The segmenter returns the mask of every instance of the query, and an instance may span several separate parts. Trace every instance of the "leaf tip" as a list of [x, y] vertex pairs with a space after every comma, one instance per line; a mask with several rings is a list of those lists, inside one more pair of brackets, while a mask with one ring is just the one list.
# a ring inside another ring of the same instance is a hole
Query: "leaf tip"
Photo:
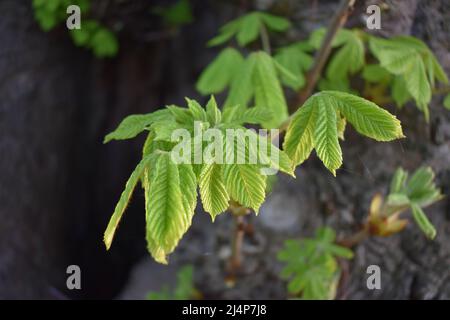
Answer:
[[105, 245], [107, 252], [110, 248], [112, 243], [112, 236], [105, 233], [103, 241]]

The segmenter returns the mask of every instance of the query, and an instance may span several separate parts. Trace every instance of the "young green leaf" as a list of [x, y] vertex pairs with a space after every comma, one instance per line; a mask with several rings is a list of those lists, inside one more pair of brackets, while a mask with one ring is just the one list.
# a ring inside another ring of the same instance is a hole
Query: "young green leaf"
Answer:
[[198, 121], [207, 122], [208, 120], [208, 118], [206, 112], [200, 105], [197, 101], [187, 98], [186, 99], [189, 110], [190, 110], [193, 117], [194, 121]]
[[[435, 79], [448, 84], [448, 79], [442, 68], [429, 48], [421, 40], [407, 36], [399, 36], [391, 39], [384, 39], [371, 37], [369, 42], [371, 51], [380, 61], [381, 66], [396, 76], [401, 76], [404, 81], [405, 86], [403, 88], [403, 83], [394, 81], [393, 88], [393, 96], [398, 106], [402, 106], [408, 99], [409, 95], [414, 98], [419, 109], [424, 112], [427, 121], [429, 117], [428, 105], [431, 99], [431, 90], [435, 83]], [[406, 88], [408, 94], [404, 93]]]
[[446, 109], [450, 110], [450, 94], [448, 94], [444, 99], [443, 104]]
[[194, 198], [195, 189], [192, 189], [192, 184], [183, 185], [183, 193], [181, 190], [181, 181], [187, 181], [181, 176], [185, 174], [192, 176], [193, 173], [184, 172], [180, 173], [180, 168], [172, 161], [169, 153], [159, 153], [156, 160], [154, 172], [149, 175], [145, 183], [147, 236], [148, 248], [155, 260], [161, 263], [167, 264], [166, 256], [173, 251], [182, 237], [189, 227], [194, 213], [187, 203]]
[[283, 149], [293, 162], [294, 166], [300, 165], [308, 158], [314, 147], [314, 135], [317, 113], [316, 100], [312, 99], [308, 99], [305, 103], [294, 115], [288, 127], [283, 146]]
[[336, 111], [329, 98], [324, 96], [323, 99], [317, 99], [317, 115], [314, 134], [313, 138], [316, 151], [317, 154], [327, 168], [336, 176], [336, 169], [340, 168], [342, 164], [342, 153], [338, 139], [337, 122]]
[[325, 165], [333, 174], [342, 165], [342, 155], [338, 140], [338, 129], [337, 112], [353, 125], [359, 133], [379, 141], [389, 141], [403, 137], [400, 122], [391, 114], [370, 101], [347, 93], [335, 91], [324, 91], [314, 95], [307, 100], [302, 108], [295, 113], [287, 131], [284, 145], [284, 149], [294, 164], [301, 164], [309, 155], [314, 147], [318, 155]]
[[343, 36], [345, 40], [342, 46], [332, 57], [329, 63], [326, 71], [326, 75], [328, 79], [334, 80], [346, 78], [349, 73], [354, 73], [360, 70], [364, 66], [365, 60], [365, 51], [363, 42], [357, 31], [344, 30], [340, 30], [340, 32]]
[[398, 108], [400, 108], [412, 98], [406, 86], [406, 81], [405, 81], [403, 76], [395, 76], [393, 81], [392, 88], [392, 96]]
[[416, 58], [415, 62], [409, 66], [405, 73], [408, 75], [405, 77], [406, 85], [408, 91], [415, 100], [419, 106], [426, 105], [430, 102], [431, 98], [431, 89], [429, 81], [428, 83], [425, 67], [423, 62], [421, 58]]
[[255, 69], [253, 76], [254, 85], [255, 103], [255, 108], [263, 108], [269, 110], [273, 113], [273, 118], [269, 121], [264, 123], [263, 126], [267, 128], [275, 128], [281, 125], [282, 122], [287, 119], [288, 113], [287, 106], [281, 86], [277, 76], [274, 64], [270, 56], [263, 52], [252, 53], [256, 60]]
[[196, 84], [197, 90], [203, 95], [217, 93], [221, 92], [230, 84], [233, 77], [243, 66], [244, 59], [240, 53], [234, 48], [226, 48], [213, 60], [201, 74], [199, 79]]
[[123, 140], [133, 138], [143, 131], [148, 130], [150, 125], [156, 122], [170, 119], [170, 114], [167, 110], [163, 109], [148, 114], [136, 115], [131, 115], [125, 118], [114, 131], [105, 136], [104, 143], [106, 143], [112, 140]]
[[272, 118], [273, 114], [270, 110], [265, 110], [262, 108], [250, 108], [240, 113], [234, 113], [229, 117], [228, 122], [240, 125], [247, 123], [248, 124], [259, 124], [264, 123], [268, 121]]
[[221, 121], [222, 116], [220, 111], [217, 105], [217, 103], [213, 95], [211, 97], [206, 106], [206, 110], [207, 118], [211, 126], [213, 126], [218, 125]]
[[144, 171], [145, 167], [151, 162], [152, 156], [146, 157], [141, 160], [141, 161], [136, 167], [127, 181], [124, 191], [122, 193], [108, 224], [108, 225], [104, 234], [104, 242], [107, 250], [110, 248], [114, 235], [122, 216], [131, 198], [132, 194]]
[[[235, 74], [232, 80], [227, 98], [225, 102], [223, 110], [225, 121], [229, 115], [235, 112], [239, 113], [244, 110], [252, 97], [254, 93], [253, 80], [253, 75], [255, 67], [256, 61], [255, 56], [250, 55], [245, 61], [241, 69], [237, 72]], [[227, 109], [233, 109], [233, 112], [229, 113], [231, 112]]]
[[374, 83], [386, 83], [390, 80], [391, 76], [388, 71], [379, 65], [375, 64], [369, 64], [371, 65], [367, 65], [363, 68], [362, 75], [362, 76], [366, 81]]
[[404, 170], [402, 168], [398, 168], [395, 173], [392, 179], [390, 187], [390, 192], [391, 194], [398, 193], [402, 191], [405, 185], [408, 175], [408, 173]]
[[[254, 209], [256, 213], [257, 213], [265, 198], [266, 180], [266, 176], [262, 175], [259, 167], [255, 164], [250, 164], [248, 150], [248, 146], [243, 147], [242, 140], [238, 143], [240, 137], [238, 135], [231, 145], [225, 144], [225, 159], [236, 159], [232, 163], [228, 163], [229, 161], [222, 165], [224, 182], [228, 193], [231, 199], [236, 201], [246, 207]], [[244, 163], [237, 163], [239, 158], [245, 160]]]
[[315, 237], [310, 239], [294, 240], [287, 240], [283, 249], [278, 254], [278, 260], [286, 263], [281, 273], [282, 278], [289, 280], [288, 287], [289, 292], [304, 299], [334, 299], [336, 292], [336, 282], [339, 277], [340, 269], [335, 257], [341, 257], [345, 259], [351, 259], [353, 256], [353, 252], [347, 248], [334, 244], [335, 238], [335, 232], [329, 228], [321, 228], [316, 231]]
[[200, 194], [202, 201], [203, 206], [206, 212], [210, 213], [212, 220], [214, 221], [216, 216], [221, 213], [225, 211], [228, 207], [228, 203], [230, 198], [226, 189], [223, 178], [221, 165], [213, 163], [214, 164], [206, 164], [203, 168], [199, 180]]
[[331, 104], [336, 106], [342, 114], [352, 125], [359, 133], [376, 140], [377, 141], [389, 141], [404, 137], [400, 122], [397, 118], [385, 110], [379, 107], [375, 103], [360, 97], [343, 92], [333, 91], [324, 91], [323, 94], [333, 97], [330, 101]]
[[313, 62], [313, 58], [309, 54], [304, 51], [307, 49], [303, 43], [298, 43], [296, 44], [281, 48], [276, 54], [274, 58], [276, 62], [277, 62], [287, 70], [291, 72], [297, 78], [293, 78], [284, 74], [281, 75], [281, 79], [284, 84], [292, 89], [297, 90], [304, 86], [305, 82], [305, 78], [304, 73], [311, 67]]
[[420, 228], [429, 239], [434, 239], [436, 235], [436, 230], [432, 224], [428, 219], [422, 209], [417, 204], [413, 203], [411, 206], [412, 211], [414, 219]]
[[287, 19], [262, 12], [255, 11], [242, 16], [228, 23], [221, 28], [219, 32], [219, 35], [212, 39], [208, 43], [209, 46], [214, 46], [222, 44], [226, 42], [234, 36], [236, 36], [237, 43], [241, 46], [245, 46], [258, 38], [262, 28], [266, 28], [270, 30], [281, 32], [286, 30], [290, 27], [290, 23]]

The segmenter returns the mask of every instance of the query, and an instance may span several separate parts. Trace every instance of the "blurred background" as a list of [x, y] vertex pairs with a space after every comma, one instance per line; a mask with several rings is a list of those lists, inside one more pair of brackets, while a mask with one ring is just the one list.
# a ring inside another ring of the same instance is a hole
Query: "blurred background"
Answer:
[[[122, 221], [111, 250], [107, 252], [102, 242], [105, 227], [129, 175], [139, 160], [144, 137], [140, 136], [132, 140], [102, 144], [104, 135], [113, 130], [125, 116], [135, 113], [147, 113], [169, 104], [182, 104], [185, 96], [205, 101], [195, 90], [195, 82], [202, 70], [217, 54], [218, 48], [206, 48], [206, 43], [224, 23], [249, 10], [264, 10], [287, 17], [294, 24], [287, 37], [304, 40], [312, 30], [327, 25], [339, 1], [313, 0], [196, 0], [184, 1], [185, 8], [169, 12], [178, 1], [125, 0], [91, 0], [89, 15], [114, 32], [117, 42], [105, 39], [102, 48], [90, 50], [75, 45], [63, 23], [44, 31], [35, 16], [31, 0], [0, 0], [0, 203], [0, 298], [7, 299], [144, 299], [147, 292], [174, 283], [177, 270], [187, 264], [193, 265], [195, 285], [203, 297], [219, 299], [236, 298], [282, 299], [287, 297], [284, 282], [279, 279], [280, 265], [274, 257], [285, 239], [312, 235], [316, 228], [325, 224], [333, 226], [339, 235], [351, 233], [365, 219], [371, 199], [376, 192], [385, 192], [391, 176], [399, 165], [412, 171], [423, 164], [431, 165], [437, 174], [437, 183], [445, 195], [450, 191], [450, 112], [442, 107], [442, 98], [435, 98], [431, 105], [431, 118], [428, 125], [416, 108], [390, 109], [401, 119], [407, 139], [386, 144], [377, 143], [349, 131], [343, 143], [344, 166], [336, 178], [332, 177], [314, 156], [298, 169], [296, 181], [282, 176], [257, 218], [249, 217], [255, 232], [244, 241], [245, 266], [234, 286], [228, 284], [224, 267], [230, 249], [231, 219], [224, 213], [212, 224], [209, 217], [198, 208], [193, 225], [171, 257], [169, 267], [154, 263], [146, 251], [143, 194], [137, 191]], [[438, 232], [436, 241], [427, 241], [413, 224], [404, 232], [389, 238], [373, 238], [356, 247], [354, 259], [346, 266], [346, 281], [336, 296], [343, 299], [450, 299], [450, 204], [447, 197], [427, 210]], [[383, 7], [381, 36], [411, 34], [427, 42], [449, 75], [450, 69], [450, 6], [447, 0], [398, 0], [394, 1], [357, 1], [347, 26], [363, 26], [365, 7], [374, 3]], [[371, 291], [366, 288], [366, 267], [371, 264], [380, 265], [382, 272], [382, 289]], [[67, 290], [66, 285], [66, 267], [73, 264], [80, 265], [82, 290]]]

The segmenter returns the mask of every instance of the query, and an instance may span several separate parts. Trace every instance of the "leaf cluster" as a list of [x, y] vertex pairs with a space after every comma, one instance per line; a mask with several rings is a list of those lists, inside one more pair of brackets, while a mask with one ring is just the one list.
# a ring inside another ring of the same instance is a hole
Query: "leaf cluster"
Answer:
[[336, 258], [352, 259], [354, 253], [349, 249], [335, 244], [336, 233], [331, 228], [325, 227], [317, 230], [314, 238], [310, 238], [298, 240], [287, 240], [283, 249], [278, 252], [278, 260], [284, 262], [285, 265], [281, 273], [281, 278], [289, 280], [288, 287], [288, 292], [303, 299], [333, 299], [340, 273], [340, 269]]
[[[69, 30], [73, 42], [78, 46], [90, 49], [98, 57], [110, 57], [116, 55], [118, 50], [118, 42], [114, 33], [94, 19], [82, 19], [81, 24], [81, 29]], [[69, 5], [76, 5], [80, 7], [81, 14], [85, 15], [89, 13], [90, 5], [90, 0], [33, 0], [34, 15], [42, 30], [49, 31], [67, 19], [68, 16], [66, 12]]]
[[[149, 131], [143, 150], [143, 157], [129, 178], [105, 232], [104, 240], [108, 249], [110, 247], [116, 228], [137, 184], [141, 181], [145, 196], [147, 243], [148, 249], [157, 262], [167, 263], [166, 256], [174, 250], [181, 238], [190, 226], [197, 201], [197, 188], [204, 208], [213, 218], [227, 209], [231, 199], [241, 205], [258, 211], [266, 196], [266, 176], [263, 169], [275, 169], [293, 175], [293, 167], [289, 158], [266, 138], [241, 125], [245, 123], [257, 123], [267, 121], [268, 114], [256, 108], [250, 108], [242, 113], [230, 115], [226, 121], [212, 96], [204, 110], [195, 100], [187, 99], [188, 108], [173, 106], [146, 115], [133, 115], [124, 119], [117, 129], [105, 137], [105, 142], [132, 138], [144, 131]], [[242, 135], [236, 135], [232, 143], [223, 143], [218, 150], [213, 150], [213, 162], [195, 161], [195, 149], [205, 150], [208, 146], [203, 141], [197, 142], [194, 135], [199, 135], [195, 128], [196, 122], [203, 131], [213, 127], [227, 136], [227, 129], [241, 130]], [[187, 156], [186, 163], [175, 163], [172, 158], [172, 154], [180, 144], [171, 137], [175, 129], [184, 129], [191, 133], [194, 138], [187, 141], [192, 147], [193, 152]], [[218, 152], [226, 156], [245, 159], [244, 164], [234, 161], [225, 163], [214, 160]], [[278, 153], [279, 161], [273, 162], [265, 155]], [[258, 155], [257, 162], [252, 163], [248, 160], [251, 155]], [[258, 144], [251, 143], [251, 139], [245, 139], [244, 136], [253, 138]], [[236, 147], [240, 142], [245, 148]]]
[[433, 171], [430, 167], [423, 167], [416, 170], [413, 175], [409, 178], [407, 172], [401, 168], [396, 171], [391, 182], [390, 193], [387, 200], [387, 205], [391, 214], [397, 214], [405, 210], [410, 209], [416, 223], [428, 238], [433, 239], [436, 235], [436, 231], [434, 227], [427, 217], [422, 209], [442, 199], [443, 197], [440, 191], [436, 186], [434, 181], [435, 175]]

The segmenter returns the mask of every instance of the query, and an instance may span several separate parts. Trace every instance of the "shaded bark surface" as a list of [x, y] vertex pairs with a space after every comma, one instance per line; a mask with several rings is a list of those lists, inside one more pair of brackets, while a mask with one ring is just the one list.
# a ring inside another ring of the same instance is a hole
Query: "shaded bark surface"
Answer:
[[[230, 8], [214, 1], [196, 5], [195, 23], [184, 28], [177, 37], [154, 41], [141, 24], [150, 18], [143, 13], [134, 21], [128, 17], [119, 55], [112, 60], [94, 59], [89, 52], [74, 47], [63, 27], [44, 34], [34, 21], [30, 4], [24, 1], [2, 0], [0, 10], [4, 16], [0, 21], [0, 201], [0, 298], [112, 298], [129, 279], [119, 298], [142, 298], [147, 290], [157, 289], [164, 283], [170, 283], [177, 268], [186, 263], [194, 263], [197, 288], [208, 298], [286, 298], [285, 285], [278, 277], [281, 266], [276, 262], [275, 255], [285, 239], [312, 235], [316, 227], [326, 224], [333, 226], [340, 235], [350, 234], [365, 218], [371, 197], [378, 191], [384, 192], [394, 170], [399, 164], [412, 171], [423, 163], [432, 165], [437, 174], [437, 180], [444, 193], [450, 192], [450, 114], [442, 106], [442, 97], [435, 98], [431, 106], [432, 120], [429, 125], [412, 105], [398, 112], [408, 139], [388, 144], [377, 143], [363, 138], [349, 130], [343, 144], [344, 166], [335, 180], [314, 156], [298, 169], [296, 180], [283, 177], [257, 217], [248, 217], [255, 226], [255, 236], [246, 238], [244, 245], [245, 265], [235, 286], [231, 288], [225, 283], [224, 264], [230, 253], [231, 218], [222, 214], [213, 225], [199, 207], [192, 228], [172, 256], [169, 269], [152, 262], [145, 254], [143, 194], [138, 191], [128, 209], [110, 252], [106, 252], [101, 241], [104, 228], [129, 174], [138, 161], [143, 136], [131, 141], [101, 145], [104, 134], [113, 129], [124, 116], [133, 113], [144, 113], [168, 103], [182, 103], [183, 96], [198, 97], [193, 85], [199, 72], [217, 52], [203, 46], [220, 24], [235, 14]], [[372, 239], [357, 247], [355, 259], [348, 265], [349, 276], [340, 293], [340, 298], [450, 298], [449, 203], [446, 199], [426, 210], [439, 231], [435, 242], [427, 241], [413, 224], [400, 235], [385, 239]], [[426, 41], [446, 68], [450, 72], [449, 35], [450, 10], [444, 0], [387, 1], [392, 9], [382, 14], [383, 34], [412, 34]], [[296, 13], [293, 18], [296, 29], [288, 35], [293, 38], [304, 37], [309, 31], [324, 24], [334, 12], [336, 1], [299, 1], [294, 4]], [[65, 290], [66, 269], [69, 264], [81, 265], [82, 273], [82, 291], [72, 292]], [[382, 272], [382, 290], [370, 291], [366, 288], [366, 267], [371, 264], [380, 265]], [[364, 7], [360, 4], [348, 24], [359, 24]], [[123, 12], [141, 12], [138, 1]], [[275, 1], [256, 1], [256, 7], [263, 9]], [[145, 259], [129, 274], [130, 267], [143, 255]], [[279, 3], [276, 10], [285, 10]]]

